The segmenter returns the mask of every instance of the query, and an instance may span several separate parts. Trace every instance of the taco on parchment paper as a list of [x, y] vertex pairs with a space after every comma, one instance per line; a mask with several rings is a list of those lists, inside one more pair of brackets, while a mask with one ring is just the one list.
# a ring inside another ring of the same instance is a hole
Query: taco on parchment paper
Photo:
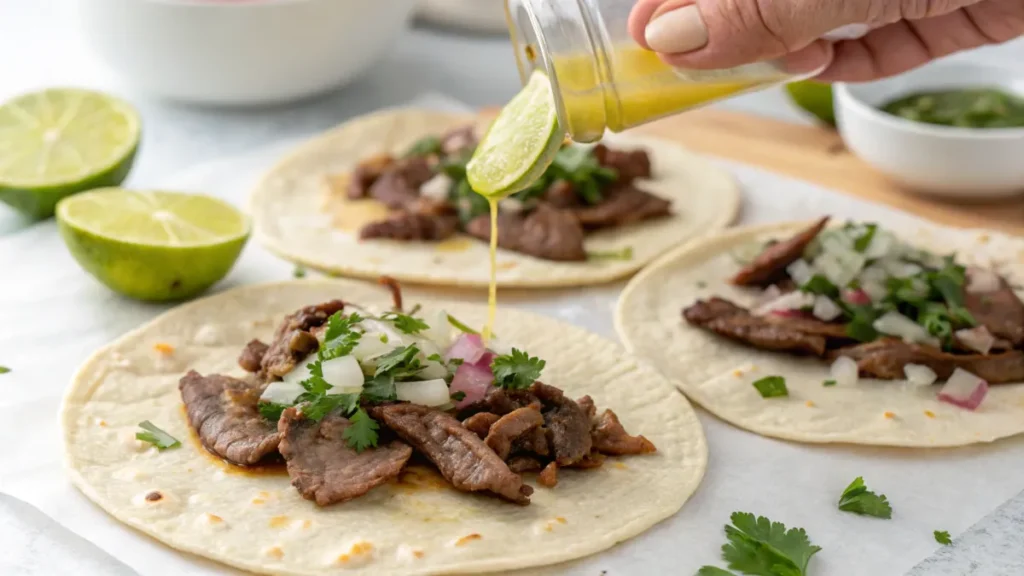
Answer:
[[989, 442], [1024, 431], [1024, 240], [987, 231], [942, 229], [892, 230], [869, 223], [830, 223], [824, 218], [816, 223], [772, 225], [729, 230], [672, 252], [635, 277], [620, 296], [615, 325], [627, 348], [671, 377], [688, 397], [724, 420], [760, 434], [798, 441], [932, 447]]
[[[255, 234], [266, 247], [281, 257], [333, 274], [369, 278], [385, 275], [404, 281], [439, 285], [486, 286], [489, 280], [487, 200], [471, 191], [464, 177], [465, 166], [487, 121], [480, 116], [405, 109], [381, 112], [355, 119], [304, 145], [268, 173], [252, 192], [251, 205]], [[548, 287], [596, 284], [629, 275], [674, 246], [728, 225], [734, 218], [741, 202], [738, 186], [728, 173], [676, 144], [655, 138], [617, 136], [596, 147], [565, 146], [538, 184], [500, 203], [498, 285], [506, 287]]]
[[236, 289], [181, 306], [98, 351], [80, 369], [66, 394], [61, 420], [71, 479], [86, 495], [114, 517], [172, 547], [255, 572], [273, 574], [404, 574], [477, 573], [553, 564], [595, 553], [639, 534], [678, 511], [698, 486], [707, 464], [707, 445], [694, 411], [664, 377], [626, 357], [614, 343], [544, 317], [509, 309], [499, 309], [495, 337], [486, 346], [469, 326], [481, 326], [487, 311], [479, 306], [406, 297], [405, 311], [380, 288], [349, 281], [298, 281]]

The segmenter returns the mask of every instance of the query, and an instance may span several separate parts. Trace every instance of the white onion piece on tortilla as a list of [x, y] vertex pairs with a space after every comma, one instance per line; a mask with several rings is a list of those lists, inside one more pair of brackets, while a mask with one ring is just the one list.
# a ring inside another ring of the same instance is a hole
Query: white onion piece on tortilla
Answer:
[[277, 381], [267, 386], [260, 397], [260, 401], [284, 405], [293, 405], [299, 396], [307, 391], [297, 382]]
[[983, 324], [974, 328], [955, 331], [956, 338], [964, 345], [969, 348], [982, 354], [988, 354], [991, 350], [997, 340]]
[[859, 380], [859, 369], [856, 361], [846, 356], [841, 356], [833, 362], [830, 368], [831, 379], [835, 381], [838, 386], [855, 386]]
[[903, 369], [909, 383], [913, 386], [925, 387], [934, 384], [937, 380], [937, 375], [929, 366], [914, 364], [906, 364]]
[[473, 364], [479, 361], [486, 351], [485, 346], [480, 335], [474, 334], [461, 334], [443, 356], [445, 360], [460, 359], [466, 364]]
[[887, 296], [888, 290], [883, 283], [870, 281], [862, 282], [859, 291], [867, 296], [867, 303], [874, 301], [881, 301]]
[[321, 366], [324, 380], [331, 384], [333, 388], [327, 393], [342, 393], [354, 388], [361, 389], [364, 382], [364, 375], [356, 358], [351, 355], [347, 355], [322, 362]]
[[439, 310], [428, 323], [428, 328], [420, 334], [429, 340], [441, 350], [447, 349], [451, 342], [451, 334], [452, 328], [448, 320], [448, 313], [444, 310]]
[[516, 213], [523, 212], [526, 208], [526, 204], [522, 201], [518, 199], [510, 197], [500, 201], [499, 205], [501, 212]]
[[801, 287], [811, 280], [815, 273], [812, 267], [803, 259], [798, 259], [787, 267], [787, 271], [792, 280]]
[[875, 233], [864, 252], [865, 257], [873, 260], [881, 258], [891, 254], [897, 245], [895, 237], [891, 233], [878, 229]]
[[843, 313], [842, 309], [826, 296], [818, 295], [815, 300], [813, 308], [813, 315], [818, 319], [827, 322], [837, 319]]
[[921, 266], [916, 264], [899, 260], [882, 260], [881, 264], [888, 273], [897, 278], [908, 278], [919, 274], [922, 270]]
[[754, 312], [755, 315], [763, 316], [777, 311], [798, 310], [814, 306], [815, 300], [815, 295], [799, 291], [794, 291], [783, 295], [769, 302], [758, 307]]
[[909, 343], [932, 343], [934, 340], [928, 332], [921, 326], [912, 320], [895, 311], [889, 311], [880, 318], [874, 321], [873, 326], [878, 332], [892, 336], [896, 336]]
[[281, 379], [285, 382], [293, 384], [297, 384], [309, 378], [311, 374], [308, 365], [316, 360], [316, 353], [314, 353], [307, 356], [303, 359], [297, 362], [292, 370], [285, 374]]
[[449, 388], [443, 379], [431, 379], [433, 380], [402, 382], [396, 383], [396, 391], [398, 400], [430, 407], [442, 406], [450, 402]]
[[494, 379], [490, 366], [490, 362], [495, 355], [488, 353], [482, 356], [477, 364], [463, 363], [456, 371], [450, 388], [451, 396], [461, 392], [466, 395], [460, 400], [456, 401], [455, 408], [461, 408], [465, 406], [484, 399]]
[[979, 377], [958, 367], [940, 391], [938, 397], [939, 401], [955, 405], [973, 411], [983, 402], [988, 390], [988, 383]]
[[421, 364], [423, 368], [416, 376], [429, 380], [443, 378], [448, 375], [448, 369], [442, 364], [432, 360], [421, 359]]
[[365, 332], [351, 353], [359, 362], [372, 363], [372, 360], [387, 353], [396, 347], [399, 343], [393, 343], [388, 335], [384, 335], [387, 342], [383, 341], [381, 337], [383, 333], [375, 332]]
[[437, 174], [420, 187], [420, 195], [435, 201], [442, 202], [448, 199], [449, 192], [453, 183], [452, 179], [442, 172]]
[[782, 292], [777, 285], [772, 284], [763, 290], [758, 296], [752, 307], [754, 308], [758, 308], [775, 300], [782, 296]]
[[996, 292], [1001, 288], [1001, 281], [999, 275], [990, 270], [977, 268], [972, 268], [968, 274], [966, 291], [973, 294]]

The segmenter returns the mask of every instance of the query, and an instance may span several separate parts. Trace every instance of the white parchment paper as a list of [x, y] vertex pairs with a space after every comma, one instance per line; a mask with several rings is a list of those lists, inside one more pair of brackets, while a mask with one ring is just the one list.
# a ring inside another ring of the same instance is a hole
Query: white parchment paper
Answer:
[[[710, 445], [710, 468], [699, 491], [680, 513], [643, 535], [600, 555], [551, 569], [549, 573], [580, 575], [691, 575], [703, 564], [718, 564], [724, 525], [733, 511], [748, 511], [806, 529], [814, 543], [824, 548], [811, 562], [810, 574], [836, 576], [902, 574], [937, 549], [932, 530], [948, 530], [954, 537], [1024, 488], [1024, 439], [1013, 439], [988, 446], [936, 451], [810, 446], [767, 439], [734, 428], [701, 411]], [[61, 395], [75, 369], [93, 350], [166, 310], [167, 306], [137, 303], [111, 293], [80, 270], [65, 250], [52, 221], [0, 239], [0, 363], [13, 371], [0, 377], [0, 490], [27, 501], [146, 576], [190, 574], [232, 574], [232, 570], [170, 549], [115, 522], [71, 487], [64, 474], [56, 415]], [[743, 165], [723, 162], [741, 182], [745, 195], [742, 224], [815, 217], [827, 213], [880, 222], [893, 227], [921, 224], [912, 216]], [[501, 292], [501, 305], [523, 307], [562, 319], [616, 340], [611, 313], [621, 284], [595, 288], [533, 292]], [[253, 182], [290, 144], [198, 167], [160, 184], [162, 188], [203, 191], [244, 207]], [[252, 243], [220, 290], [244, 284], [290, 278], [294, 268]], [[887, 495], [895, 510], [889, 521], [838, 512], [835, 505], [843, 488], [857, 476], [864, 476], [870, 488]], [[457, 297], [483, 301], [484, 294], [459, 292]], [[429, 99], [422, 104], [448, 107], [443, 100]]]

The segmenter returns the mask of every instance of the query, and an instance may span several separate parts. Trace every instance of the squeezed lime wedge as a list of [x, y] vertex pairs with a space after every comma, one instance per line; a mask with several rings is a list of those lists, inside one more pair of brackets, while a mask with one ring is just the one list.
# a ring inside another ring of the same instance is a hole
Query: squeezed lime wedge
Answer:
[[521, 92], [503, 108], [486, 133], [467, 166], [467, 179], [474, 191], [488, 198], [502, 198], [526, 188], [542, 176], [562, 145], [565, 133], [559, 126], [555, 104], [549, 80], [543, 72], [535, 71]]
[[116, 188], [89, 191], [66, 198], [58, 204], [56, 214], [61, 234], [72, 255], [85, 270], [114, 291], [140, 300], [161, 301], [189, 298], [202, 292], [224, 277], [234, 265], [249, 235], [249, 221], [241, 212], [223, 201], [204, 195], [154, 191], [133, 191]]

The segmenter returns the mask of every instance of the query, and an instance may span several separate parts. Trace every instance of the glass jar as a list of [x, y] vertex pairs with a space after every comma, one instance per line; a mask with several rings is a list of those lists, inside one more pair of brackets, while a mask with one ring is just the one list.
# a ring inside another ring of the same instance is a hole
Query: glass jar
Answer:
[[574, 141], [584, 143], [599, 140], [607, 129], [616, 132], [732, 96], [798, 79], [773, 62], [761, 62], [723, 70], [684, 70], [667, 65], [654, 53], [638, 45], [628, 33], [627, 22], [636, 0], [506, 0], [507, 17], [520, 73], [524, 82], [537, 67], [545, 71], [551, 83], [561, 126]]

